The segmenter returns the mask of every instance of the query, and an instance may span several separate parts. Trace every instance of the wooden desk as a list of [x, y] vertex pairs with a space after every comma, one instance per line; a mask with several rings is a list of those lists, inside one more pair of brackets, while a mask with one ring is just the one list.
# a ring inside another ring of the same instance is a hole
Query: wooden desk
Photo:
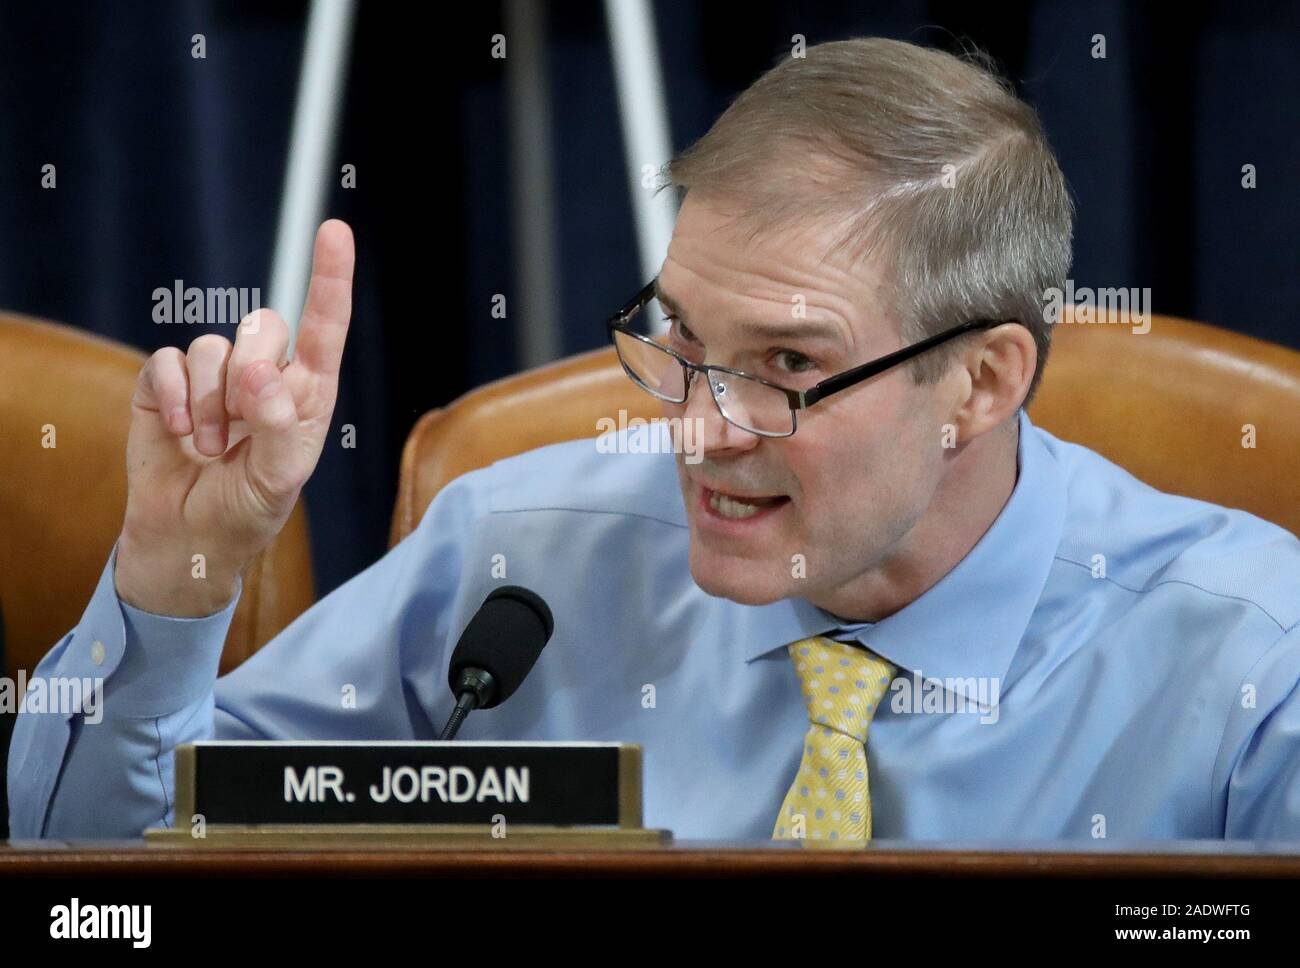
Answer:
[[703, 877], [842, 877], [846, 875], [898, 878], [1061, 878], [1300, 879], [1300, 843], [1230, 844], [1215, 841], [1148, 844], [1107, 844], [1104, 849], [1085, 843], [1014, 845], [933, 844], [876, 841], [865, 850], [847, 850], [782, 843], [679, 841], [667, 847], [628, 849], [463, 849], [393, 848], [248, 849], [147, 847], [139, 842], [28, 842], [0, 844], [0, 877], [71, 877], [306, 876], [335, 873], [363, 876], [606, 878]]

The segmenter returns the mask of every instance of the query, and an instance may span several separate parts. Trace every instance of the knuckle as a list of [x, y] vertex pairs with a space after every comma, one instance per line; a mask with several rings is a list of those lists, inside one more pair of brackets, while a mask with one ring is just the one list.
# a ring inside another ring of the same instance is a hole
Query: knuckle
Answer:
[[190, 361], [223, 358], [231, 351], [232, 345], [226, 337], [213, 333], [207, 333], [198, 337], [191, 342], [188, 349], [187, 357]]
[[184, 353], [176, 346], [164, 346], [153, 352], [146, 361], [145, 368], [164, 366], [184, 359]]
[[250, 312], [242, 317], [237, 327], [236, 343], [241, 338], [247, 336], [256, 335], [260, 332], [261, 316], [261, 310], [257, 309]]
[[242, 318], [238, 328], [237, 339], [256, 337], [263, 339], [273, 340], [287, 334], [287, 325], [275, 310], [263, 307], [252, 311]]
[[141, 368], [137, 382], [137, 390], [148, 391], [160, 397], [178, 397], [183, 399], [185, 394], [185, 355], [176, 347], [163, 347], [151, 354]]
[[280, 314], [276, 310], [267, 307], [257, 310], [262, 319], [263, 326], [267, 327], [272, 331], [278, 334], [288, 332], [288, 325]]

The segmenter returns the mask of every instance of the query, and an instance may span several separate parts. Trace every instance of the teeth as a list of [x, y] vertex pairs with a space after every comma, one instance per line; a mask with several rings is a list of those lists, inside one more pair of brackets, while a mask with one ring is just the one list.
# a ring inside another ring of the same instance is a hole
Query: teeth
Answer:
[[757, 513], [761, 508], [757, 505], [742, 502], [712, 491], [709, 501], [711, 508], [726, 518], [741, 519], [750, 517]]

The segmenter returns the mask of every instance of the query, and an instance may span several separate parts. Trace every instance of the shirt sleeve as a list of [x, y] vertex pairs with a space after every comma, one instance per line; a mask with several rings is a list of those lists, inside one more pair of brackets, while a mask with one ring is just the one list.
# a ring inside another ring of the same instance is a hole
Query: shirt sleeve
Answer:
[[7, 774], [11, 838], [137, 835], [159, 815], [161, 757], [175, 745], [210, 733], [212, 687], [228, 627], [242, 591], [242, 579], [231, 602], [219, 612], [198, 619], [157, 616], [119, 601], [114, 584], [115, 544], [80, 622], [42, 659], [29, 679], [12, 736]]
[[1223, 783], [1216, 768], [1216, 789], [1221, 789], [1225, 839], [1264, 841], [1300, 841], [1300, 625], [1291, 627], [1261, 658], [1247, 675], [1228, 720], [1220, 760], [1227, 775]]
[[174, 749], [181, 744], [207, 739], [291, 739], [436, 738], [434, 720], [452, 709], [445, 681], [453, 602], [472, 525], [481, 511], [481, 499], [473, 484], [484, 471], [456, 479], [439, 493], [414, 532], [374, 564], [320, 600], [230, 674], [217, 679], [218, 660], [243, 585], [225, 609], [208, 617], [186, 619], [158, 616], [132, 608], [117, 598], [113, 582], [114, 550], [81, 622], [39, 663], [32, 680], [72, 677], [102, 680], [102, 701], [67, 714], [21, 710], [14, 729], [8, 771], [11, 838], [138, 838], [146, 827], [174, 825]]

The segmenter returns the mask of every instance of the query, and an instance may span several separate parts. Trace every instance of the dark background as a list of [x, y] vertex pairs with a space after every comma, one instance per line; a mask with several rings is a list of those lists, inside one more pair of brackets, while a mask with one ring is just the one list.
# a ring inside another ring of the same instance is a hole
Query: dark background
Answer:
[[[698, 138], [732, 98], [804, 33], [808, 43], [874, 33], [954, 49], [970, 41], [991, 52], [1041, 114], [1079, 204], [1074, 277], [1078, 285], [1150, 286], [1155, 312], [1187, 316], [1295, 346], [1300, 289], [1296, 199], [1300, 176], [1300, 18], [1296, 4], [1229, 2], [1168, 5], [1109, 2], [716, 2], [654, 3], [675, 150]], [[6, 3], [0, 24], [0, 307], [82, 327], [150, 351], [169, 343], [187, 346], [196, 329], [152, 323], [152, 290], [177, 278], [198, 286], [267, 286], [306, 10], [304, 3], [190, 1], [181, 3]], [[511, 322], [490, 317], [491, 295], [515, 292], [503, 62], [489, 57], [491, 35], [504, 29], [500, 3], [406, 5], [362, 2], [327, 214], [351, 222], [359, 245], [355, 308], [334, 424], [356, 425], [358, 448], [327, 447], [306, 492], [320, 596], [384, 554], [402, 442], [419, 414], [516, 367]], [[566, 354], [601, 344], [604, 318], [640, 287], [604, 12], [597, 0], [576, 0], [545, 7], [553, 136], [559, 227], [559, 296]], [[357, 165], [357, 188], [338, 188], [338, 164]], [[58, 190], [40, 188], [40, 168], [57, 164]], [[207, 59], [189, 56], [193, 33], [207, 35]], [[1258, 188], [1242, 190], [1241, 165], [1257, 167]], [[1096, 33], [1106, 36], [1107, 59], [1089, 56]]]

